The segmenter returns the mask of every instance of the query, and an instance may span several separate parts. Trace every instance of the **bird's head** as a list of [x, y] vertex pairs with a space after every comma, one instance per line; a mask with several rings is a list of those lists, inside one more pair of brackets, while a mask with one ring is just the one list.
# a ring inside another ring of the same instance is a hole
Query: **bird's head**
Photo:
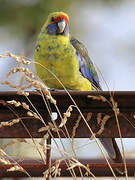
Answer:
[[62, 12], [54, 12], [56, 13], [51, 13], [48, 17], [47, 21], [46, 22], [42, 28], [42, 32], [45, 32], [50, 35], [62, 35], [67, 36], [69, 33], [68, 25], [68, 21], [69, 19], [67, 14]]

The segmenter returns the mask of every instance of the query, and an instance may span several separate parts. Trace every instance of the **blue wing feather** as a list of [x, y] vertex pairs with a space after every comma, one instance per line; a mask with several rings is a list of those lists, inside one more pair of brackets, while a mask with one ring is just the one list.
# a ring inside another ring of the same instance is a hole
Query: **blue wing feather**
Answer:
[[101, 87], [99, 83], [99, 79], [97, 73], [91, 60], [88, 55], [87, 48], [86, 50], [85, 46], [76, 39], [72, 37], [70, 41], [73, 46], [76, 50], [76, 55], [79, 62], [79, 69], [83, 76], [89, 80], [94, 86], [95, 87], [101, 90]]
[[88, 79], [92, 82], [93, 82], [93, 75], [92, 71], [89, 71], [91, 70], [87, 68], [87, 65], [85, 59], [82, 57], [80, 55], [77, 51], [76, 54], [76, 55], [79, 61], [79, 65], [80, 69], [79, 69], [81, 73], [82, 73], [84, 77]]

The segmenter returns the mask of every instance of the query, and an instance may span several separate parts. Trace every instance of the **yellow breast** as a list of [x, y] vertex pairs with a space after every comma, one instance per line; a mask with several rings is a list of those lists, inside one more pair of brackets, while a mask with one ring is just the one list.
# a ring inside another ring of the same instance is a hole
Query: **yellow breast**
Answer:
[[54, 35], [50, 35], [41, 32], [38, 38], [37, 45], [37, 47], [35, 51], [35, 61], [43, 65], [45, 68], [41, 67], [40, 65], [36, 65], [37, 74], [46, 85], [51, 88], [62, 89], [63, 89], [61, 85], [57, 79], [56, 80], [56, 76], [62, 83], [66, 88], [76, 90], [91, 90], [91, 83], [79, 73], [79, 63], [76, 56], [75, 51], [75, 50], [69, 41], [69, 37], [67, 35], [67, 37], [59, 35], [59, 36]]

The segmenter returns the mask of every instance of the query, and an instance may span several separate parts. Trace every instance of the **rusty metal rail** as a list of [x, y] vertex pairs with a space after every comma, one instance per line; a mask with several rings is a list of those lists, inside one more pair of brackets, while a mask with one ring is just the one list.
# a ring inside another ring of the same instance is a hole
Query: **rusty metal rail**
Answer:
[[[80, 162], [84, 164], [82, 165], [89, 165], [89, 167], [92, 173], [96, 176], [112, 176], [112, 174], [106, 163], [104, 159], [92, 159], [88, 160], [80, 159]], [[42, 161], [38, 160], [26, 159], [28, 160], [23, 160], [23, 162], [20, 162], [18, 161], [21, 166], [33, 177], [39, 177], [43, 176], [43, 172], [48, 168], [46, 166]], [[17, 171], [7, 172], [6, 170], [11, 167], [13, 166], [11, 165], [4, 165], [0, 164], [0, 177], [25, 177], [27, 176], [25, 173]], [[135, 166], [135, 159], [128, 159], [127, 161], [127, 165], [128, 175], [130, 176], [134, 176]], [[71, 176], [70, 172], [67, 170], [67, 166], [65, 163], [61, 163], [59, 167], [60, 169], [61, 167], [61, 176], [66, 177], [67, 177]], [[122, 167], [124, 166], [121, 164], [117, 164], [111, 163], [112, 168], [113, 168], [116, 175], [117, 176], [121, 176], [116, 170], [115, 168]], [[78, 170], [77, 166], [74, 170], [75, 170], [76, 177], [77, 176], [81, 176], [79, 171]], [[82, 169], [83, 174], [87, 173], [86, 172], [86, 170]], [[55, 160], [52, 160], [52, 164], [54, 161]]]
[[[122, 137], [127, 138], [135, 138], [135, 129], [134, 131], [135, 123], [135, 92], [109, 92], [103, 91], [105, 92], [70, 92], [74, 100], [85, 117], [90, 111], [92, 114], [91, 120], [88, 122], [93, 131], [93, 132], [97, 132], [100, 127], [97, 122], [97, 113], [102, 113], [102, 117], [107, 114], [111, 116], [107, 122], [104, 130], [100, 137], [111, 138], [109, 137], [114, 137], [118, 138], [119, 136], [116, 120], [110, 100], [110, 93], [113, 94], [114, 100], [118, 103], [118, 107], [121, 113], [118, 115], [120, 127], [121, 129]], [[41, 121], [28, 117], [26, 113], [27, 111], [20, 107], [16, 108], [14, 106], [10, 106], [11, 109], [5, 105], [0, 104], [0, 121], [8, 121], [12, 119], [17, 117], [16, 114], [20, 117], [22, 117], [24, 123], [31, 133], [32, 137], [38, 138], [43, 137], [43, 133], [38, 133], [38, 129], [42, 127], [43, 125]], [[23, 124], [17, 124], [10, 127], [2, 127], [0, 131], [0, 138], [18, 138], [16, 137], [28, 138], [30, 137], [28, 133], [24, 129]], [[38, 92], [30, 92], [29, 98], [33, 104], [39, 112], [43, 118], [46, 124], [48, 123], [49, 119], [48, 113], [43, 100], [41, 96]], [[66, 112], [69, 106], [73, 103], [69, 97], [66, 92], [60, 91], [53, 91], [52, 96], [57, 100], [57, 105], [61, 113]], [[24, 102], [30, 105], [27, 99], [23, 96], [18, 95], [14, 92], [0, 92], [0, 100], [8, 101], [13, 99], [17, 101]], [[85, 138], [91, 136], [89, 130], [85, 124], [83, 120], [82, 120], [79, 125], [77, 129], [75, 137], [80, 138]], [[66, 124], [67, 128], [69, 132], [70, 136], [72, 136], [72, 131], [77, 119], [79, 114], [75, 107], [74, 108], [69, 119]], [[102, 95], [110, 102], [103, 102], [98, 100], [94, 100], [88, 97], [89, 95], [96, 96]], [[50, 104], [52, 112], [57, 112], [55, 106], [52, 104]], [[61, 137], [65, 137], [65, 134], [63, 134], [64, 129], [61, 129], [60, 132]], [[59, 125], [62, 120], [58, 117], [56, 124]], [[53, 132], [54, 137], [58, 137], [57, 133]]]
[[[128, 92], [109, 92], [105, 91], [93, 92], [79, 92], [71, 91], [70, 93], [72, 97], [81, 111], [86, 118], [88, 113], [91, 113], [91, 118], [88, 123], [95, 134], [100, 128], [100, 126], [97, 122], [97, 117], [98, 113], [101, 113], [102, 118], [106, 115], [110, 116], [105, 126], [103, 133], [97, 136], [98, 137], [110, 138], [114, 137], [118, 139], [119, 135], [115, 115], [113, 109], [112, 103], [110, 97], [114, 99], [120, 112], [118, 116], [121, 132], [123, 138], [135, 138], [135, 92], [132, 91]], [[43, 127], [43, 123], [39, 119], [35, 119], [32, 117], [28, 117], [27, 112], [24, 108], [20, 107], [15, 107], [6, 103], [7, 101], [14, 100], [22, 102], [26, 102], [32, 110], [34, 110], [28, 100], [23, 96], [17, 95], [16, 92], [0, 92], [0, 122], [6, 122], [19, 117], [22, 119], [21, 123], [16, 124], [10, 127], [1, 127], [0, 132], [0, 138], [30, 138], [30, 135], [35, 138], [39, 138], [43, 137], [44, 133], [38, 133], [39, 128]], [[30, 92], [29, 98], [44, 120], [46, 124], [51, 121], [46, 107], [42, 97], [38, 92]], [[57, 105], [61, 113], [65, 113], [69, 106], [74, 104], [69, 96], [66, 92], [62, 91], [52, 91], [51, 94], [56, 99]], [[49, 150], [48, 152], [47, 161], [48, 162], [46, 166], [41, 163], [33, 162], [29, 163], [24, 161], [22, 165], [26, 170], [30, 171], [31, 176], [42, 176], [42, 170], [51, 166], [50, 159], [51, 155]], [[93, 162], [91, 160], [87, 162], [93, 170], [93, 173], [97, 176], [101, 176], [112, 175], [109, 169], [108, 170], [108, 165], [104, 162], [99, 162], [98, 160]], [[66, 124], [70, 137], [72, 137], [73, 129], [78, 118], [79, 114], [78, 110], [74, 107], [71, 115]], [[87, 138], [91, 136], [88, 128], [82, 119], [81, 120], [75, 134], [76, 138]], [[16, 176], [16, 172], [6, 173], [7, 166], [0, 165], [0, 176]], [[135, 164], [135, 160], [130, 160], [127, 164], [129, 175], [133, 176], [134, 172]], [[69, 176], [68, 172], [66, 169], [66, 165], [62, 164], [61, 163], [62, 173], [63, 176]], [[62, 138], [67, 137], [64, 127], [58, 130]], [[95, 100], [89, 96], [93, 96], [100, 97], [102, 96], [106, 99], [106, 103], [101, 100]], [[57, 112], [56, 108], [53, 104], [49, 104], [52, 112]], [[59, 115], [55, 122], [58, 127], [61, 122]], [[52, 135], [56, 138], [58, 136], [56, 132], [52, 131]], [[118, 167], [123, 165], [117, 164], [112, 164], [112, 167]], [[25, 176], [21, 172], [17, 172], [18, 176]], [[79, 171], [76, 170], [77, 175], [79, 175]], [[49, 138], [48, 143], [49, 144], [51, 143]], [[85, 164], [87, 161], [81, 161]], [[28, 129], [24, 128], [24, 124], [26, 128]]]

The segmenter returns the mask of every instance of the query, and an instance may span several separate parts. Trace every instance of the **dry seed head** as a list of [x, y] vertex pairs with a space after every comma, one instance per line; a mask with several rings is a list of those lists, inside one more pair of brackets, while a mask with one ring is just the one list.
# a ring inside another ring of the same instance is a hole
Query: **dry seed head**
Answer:
[[49, 136], [48, 131], [43, 137], [39, 143], [42, 147], [43, 146], [45, 145], [45, 140], [47, 140]]
[[28, 65], [32, 62], [27, 60], [26, 60], [21, 56], [17, 56], [9, 52], [8, 54], [3, 57], [10, 57], [14, 59], [20, 63], [27, 65]]
[[76, 167], [83, 167], [83, 166], [80, 162], [76, 161], [78, 162], [73, 162], [71, 163], [69, 168], [66, 168], [69, 170], [74, 169]]
[[80, 167], [84, 169], [91, 175], [94, 177], [95, 180], [96, 178], [94, 175], [87, 166], [84, 165], [77, 160], [73, 159], [75, 161], [73, 162], [72, 160], [70, 166], [72, 166], [66, 169], [70, 170], [68, 169], [74, 169], [76, 167]]
[[50, 92], [44, 84], [39, 81], [32, 79], [31, 79], [28, 77], [26, 77], [26, 81], [28, 82], [34, 87], [41, 90], [46, 96], [46, 98], [50, 100], [50, 102], [54, 104], [55, 106], [56, 104], [56, 100], [52, 97]]
[[57, 177], [55, 176], [60, 176], [61, 172], [61, 169], [59, 168], [60, 162], [60, 160], [56, 160], [55, 164], [54, 168], [55, 167], [54, 171], [52, 172], [52, 176]]
[[48, 125], [44, 127], [43, 127], [38, 130], [38, 132], [48, 131], [50, 128], [50, 126]]
[[[22, 71], [20, 69], [20, 67], [16, 67], [10, 71], [7, 75], [7, 79], [8, 78], [13, 74], [17, 72], [18, 72]], [[22, 68], [21, 67], [21, 69], [22, 69]]]
[[60, 126], [59, 124], [59, 128], [63, 127], [66, 123], [67, 122], [67, 118], [64, 117], [62, 120]]
[[6, 153], [2, 150], [4, 149], [0, 149], [0, 156], [6, 156]]
[[55, 161], [55, 167], [57, 167], [58, 168], [61, 162], [61, 160], [59, 159]]
[[20, 122], [22, 120], [18, 118], [19, 119], [13, 119], [12, 121], [6, 122], [0, 122], [0, 128], [6, 126], [11, 126]]
[[22, 90], [18, 90], [17, 93], [17, 94], [27, 96], [29, 96], [29, 92], [26, 92]]
[[23, 59], [22, 58], [21, 63], [23, 63], [25, 65], [30, 65], [31, 63], [31, 61]]
[[67, 111], [69, 112], [64, 113], [64, 117], [66, 120], [66, 118], [71, 116], [71, 112]]
[[99, 96], [102, 102], [107, 102], [107, 99], [103, 96], [99, 95], [101, 96]]
[[80, 121], [82, 117], [83, 116], [79, 115], [75, 125], [73, 128], [72, 137], [72, 141], [75, 136], [76, 132], [76, 130], [79, 126]]
[[26, 77], [26, 81], [30, 83], [36, 88], [38, 88], [42, 90], [46, 95], [50, 96], [50, 92], [48, 90], [45, 86], [46, 85], [42, 85], [44, 84], [39, 81], [34, 79], [30, 79], [29, 77]]
[[47, 96], [49, 95], [46, 95], [46, 98], [49, 99], [52, 104], [56, 105], [56, 101], [51, 95]]
[[55, 169], [55, 167], [53, 166], [49, 169], [48, 169], [44, 172], [43, 173], [45, 179], [47, 179], [49, 174], [53, 172]]
[[[100, 122], [98, 123], [101, 123], [101, 127], [100, 128], [96, 134], [94, 132], [94, 135], [93, 135], [89, 138], [92, 140], [94, 137], [95, 134], [95, 137], [97, 135], [101, 135], [104, 130], [104, 127], [107, 121], [111, 116], [107, 115], [105, 115], [103, 119], [100, 118]], [[101, 115], [101, 113], [97, 113], [100, 114], [98, 116], [100, 117]], [[98, 119], [98, 121], [99, 121], [99, 120]]]
[[35, 77], [33, 72], [31, 72], [28, 68], [20, 67], [16, 67], [14, 68], [7, 74], [7, 78], [8, 78], [13, 74], [19, 72], [24, 72], [25, 74], [26, 75], [32, 78], [34, 78]]
[[13, 58], [14, 59], [18, 60], [19, 58], [19, 57], [9, 52], [7, 54], [8, 56]]
[[105, 115], [101, 122], [101, 128], [100, 129], [96, 134], [100, 135], [104, 130], [104, 127], [107, 121], [110, 117], [109, 115]]
[[[89, 176], [89, 172], [87, 170], [85, 173], [85, 176]], [[90, 172], [89, 164], [86, 165], [86, 166], [89, 170]]]
[[50, 122], [48, 124], [50, 128], [50, 129], [54, 128], [54, 124]]
[[33, 113], [29, 111], [27, 113], [28, 116], [33, 117]]
[[67, 110], [65, 114], [64, 112], [64, 118], [62, 120], [60, 126], [59, 124], [60, 129], [63, 125], [65, 125], [67, 121], [67, 118], [71, 116], [71, 111], [73, 110], [72, 107], [74, 105], [70, 105]]
[[15, 106], [16, 107], [22, 106], [21, 105], [21, 104], [18, 100], [18, 102], [14, 100], [10, 100], [12, 101], [7, 101], [8, 104], [11, 104]]
[[20, 90], [24, 91], [25, 89], [32, 88], [32, 84], [28, 84], [30, 85], [27, 85], [20, 87]]
[[55, 176], [60, 176], [61, 174], [61, 168], [59, 168], [55, 169], [55, 170], [52, 174], [52, 176], [57, 177]]
[[24, 109], [29, 110], [29, 105], [28, 105], [24, 102], [22, 102], [22, 105]]
[[56, 132], [58, 130], [57, 127], [55, 127], [53, 123], [49, 122], [48, 125], [42, 128], [41, 127], [40, 131], [41, 133], [41, 128], [42, 129], [42, 131], [48, 130], [52, 129], [51, 130]]
[[42, 176], [46, 179], [47, 179], [49, 174], [50, 174], [48, 170], [47, 170], [44, 172], [43, 173], [44, 176]]
[[97, 96], [88, 95], [87, 97], [92, 99], [95, 100], [102, 101], [103, 102], [107, 102], [106, 98], [102, 96], [101, 95]]
[[7, 85], [12, 88], [17, 88], [18, 90], [19, 86], [17, 85], [12, 83], [7, 80], [5, 81], [4, 81], [0, 84], [5, 85]]
[[14, 171], [18, 171], [25, 172], [25, 170], [20, 166], [16, 165], [12, 167], [8, 169], [7, 168], [7, 172]]
[[11, 164], [10, 161], [4, 158], [0, 157], [0, 163], [7, 165], [10, 165]]
[[33, 114], [34, 118], [39, 119], [41, 118], [37, 115], [38, 114], [34, 112]]

